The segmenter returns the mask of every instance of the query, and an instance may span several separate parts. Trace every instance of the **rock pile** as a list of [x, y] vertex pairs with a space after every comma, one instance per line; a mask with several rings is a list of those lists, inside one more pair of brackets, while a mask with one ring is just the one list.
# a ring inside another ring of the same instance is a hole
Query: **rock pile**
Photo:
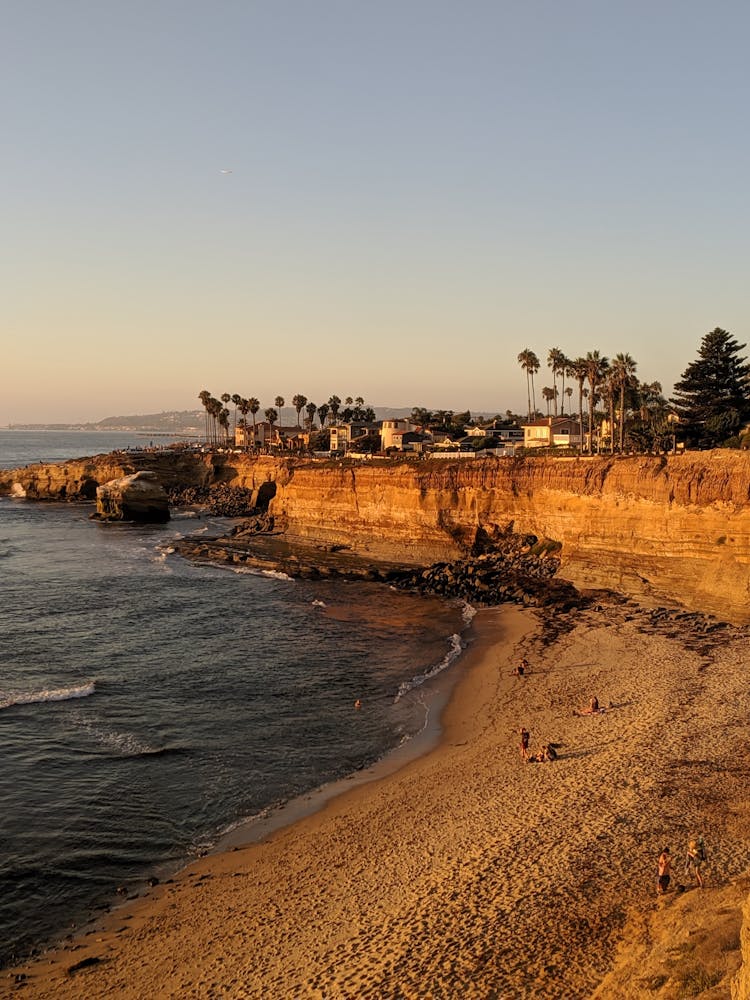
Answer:
[[169, 492], [170, 503], [175, 506], [188, 506], [199, 505], [205, 509], [207, 513], [213, 516], [232, 517], [243, 517], [254, 513], [253, 498], [253, 491], [242, 487], [235, 487], [224, 484], [219, 484], [212, 486], [173, 487]]
[[519, 544], [518, 536], [514, 536], [512, 543], [503, 551], [483, 554], [473, 558], [446, 563], [437, 563], [424, 570], [403, 571], [392, 581], [396, 587], [447, 597], [459, 597], [479, 605], [496, 605], [502, 603], [517, 603], [526, 606], [554, 606], [562, 610], [580, 607], [587, 602], [574, 586], [564, 581], [552, 579], [559, 568], [559, 559], [545, 553], [535, 554], [532, 550], [537, 541], [531, 536]]

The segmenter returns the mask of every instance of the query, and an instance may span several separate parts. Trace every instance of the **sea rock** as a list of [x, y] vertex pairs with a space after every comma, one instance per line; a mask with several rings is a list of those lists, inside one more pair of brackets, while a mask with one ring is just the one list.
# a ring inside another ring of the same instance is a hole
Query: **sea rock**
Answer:
[[106, 521], [134, 521], [144, 523], [164, 523], [170, 518], [168, 498], [155, 473], [144, 471], [139, 472], [111, 481], [96, 488], [97, 518]]

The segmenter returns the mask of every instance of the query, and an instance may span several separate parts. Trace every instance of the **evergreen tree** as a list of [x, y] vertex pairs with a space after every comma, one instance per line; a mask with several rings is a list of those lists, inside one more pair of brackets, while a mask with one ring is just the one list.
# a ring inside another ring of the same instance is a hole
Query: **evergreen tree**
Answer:
[[750, 364], [739, 355], [746, 345], [740, 344], [726, 331], [718, 327], [703, 337], [697, 359], [688, 366], [677, 384], [671, 401], [680, 419], [679, 434], [688, 445], [704, 448], [716, 447], [738, 433], [750, 418]]

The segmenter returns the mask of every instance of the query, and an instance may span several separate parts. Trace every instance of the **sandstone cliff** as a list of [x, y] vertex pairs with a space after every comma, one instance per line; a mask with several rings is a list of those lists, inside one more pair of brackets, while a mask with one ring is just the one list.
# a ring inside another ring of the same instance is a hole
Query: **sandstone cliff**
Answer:
[[424, 565], [440, 559], [454, 559], [471, 547], [479, 533], [500, 531], [512, 521], [516, 530], [561, 542], [561, 576], [582, 587], [611, 587], [653, 603], [677, 603], [739, 622], [750, 622], [750, 454], [732, 451], [715, 451], [663, 457], [553, 459], [549, 458], [491, 459], [471, 461], [321, 462], [238, 455], [121, 454], [59, 465], [32, 466], [10, 473], [0, 472], [0, 493], [11, 493], [16, 483], [31, 498], [93, 498], [97, 484], [147, 468], [155, 471], [165, 486], [224, 483], [247, 488], [270, 505], [276, 524], [291, 539], [349, 547], [365, 557]]

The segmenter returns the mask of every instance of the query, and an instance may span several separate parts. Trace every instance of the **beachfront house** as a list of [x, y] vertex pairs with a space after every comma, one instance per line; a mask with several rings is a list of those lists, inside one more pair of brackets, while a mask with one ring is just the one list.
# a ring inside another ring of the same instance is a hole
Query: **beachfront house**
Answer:
[[580, 443], [580, 429], [578, 419], [562, 416], [542, 418], [522, 425], [523, 435], [523, 445], [527, 448], [550, 447], [577, 447]]
[[330, 426], [330, 442], [329, 446], [331, 453], [343, 454], [352, 449], [356, 450], [356, 445], [358, 441], [368, 436], [379, 432], [379, 424], [372, 422], [358, 421], [360, 422], [344, 422]]
[[384, 451], [391, 449], [401, 450], [403, 442], [403, 434], [416, 431], [416, 425], [408, 419], [405, 418], [401, 419], [395, 419], [383, 420], [380, 425], [381, 443], [381, 449]]

